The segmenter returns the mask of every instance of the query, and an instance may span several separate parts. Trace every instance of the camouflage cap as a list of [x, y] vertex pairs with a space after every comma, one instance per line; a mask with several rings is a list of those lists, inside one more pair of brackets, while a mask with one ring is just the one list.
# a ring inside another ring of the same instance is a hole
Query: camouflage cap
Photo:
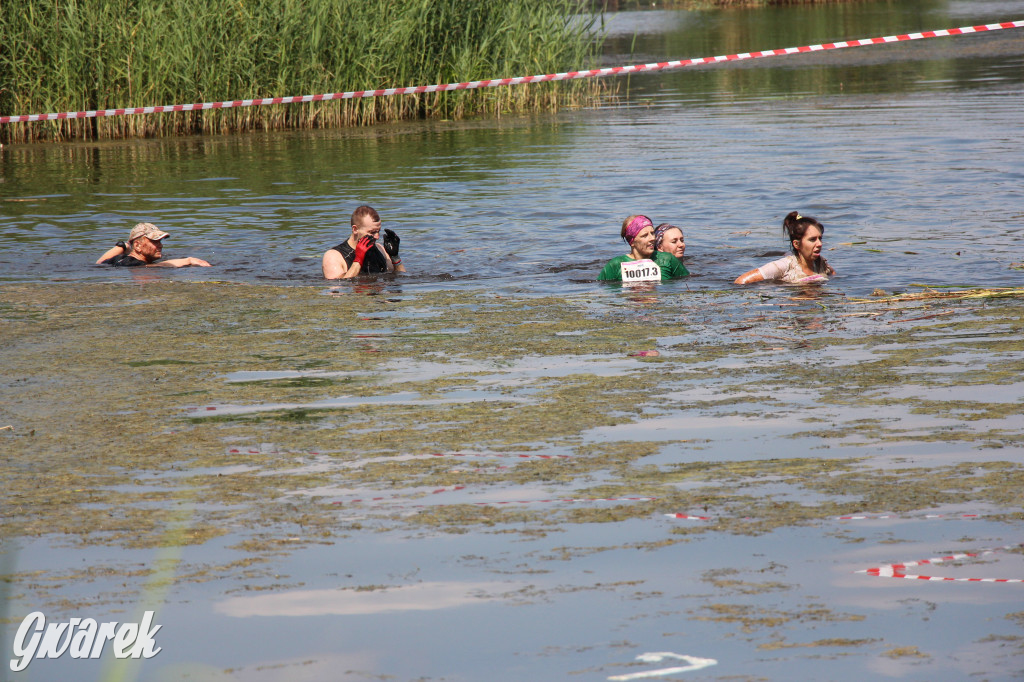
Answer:
[[138, 223], [131, 230], [128, 240], [130, 242], [140, 237], [146, 237], [154, 241], [158, 241], [167, 237], [169, 233], [159, 230], [156, 226], [151, 223]]

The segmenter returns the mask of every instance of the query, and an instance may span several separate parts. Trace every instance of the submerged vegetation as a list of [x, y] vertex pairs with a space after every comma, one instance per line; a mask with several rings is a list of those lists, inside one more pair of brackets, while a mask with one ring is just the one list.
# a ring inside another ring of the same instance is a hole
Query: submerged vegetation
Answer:
[[[1024, 501], [1019, 348], [1024, 294], [977, 298], [989, 290], [929, 292], [859, 301], [808, 287], [721, 292], [663, 288], [601, 299], [592, 294], [539, 296], [384, 284], [280, 287], [153, 279], [122, 283], [12, 283], [0, 288], [0, 362], [3, 366], [0, 474], [7, 502], [0, 523], [0, 571], [9, 590], [9, 632], [32, 609], [57, 618], [83, 613], [128, 612], [142, 603], [186, 609], [205, 599], [217, 615], [239, 606], [361, 595], [374, 609], [408, 590], [470, 589], [473, 607], [499, 623], [535, 605], [545, 616], [603, 593], [615, 631], [638, 640], [646, 636], [638, 608], [669, 638], [683, 617], [762, 666], [821, 665], [823, 655], [941, 666], [946, 653], [929, 642], [951, 611], [915, 594], [900, 603], [913, 627], [885, 637], [894, 610], [868, 602], [873, 578], [853, 571], [918, 555], [923, 540], [976, 550], [1018, 536]], [[985, 618], [974, 636], [1015, 637], [1013, 626], [996, 622], [1010, 608], [968, 604]], [[225, 640], [234, 669], [270, 668], [246, 640]], [[285, 617], [290, 628], [318, 627], [346, 606], [320, 614]], [[925, 515], [953, 515], [946, 530], [924, 530]], [[842, 516], [899, 515], [891, 521], [845, 521]], [[587, 645], [580, 653], [592, 670], [601, 651]], [[956, 576], [979, 577], [969, 567], [941, 566]], [[430, 622], [451, 628], [448, 606]], [[281, 612], [265, 609], [260, 619], [280, 624]], [[658, 357], [630, 356], [638, 348], [661, 350]], [[1015, 564], [984, 566], [986, 578]], [[535, 645], [514, 642], [515, 656]]]
[[[253, 531], [276, 552], [281, 542], [333, 541], [352, 530], [351, 524], [463, 532], [476, 527], [543, 533], [559, 525], [616, 522], [681, 511], [709, 517], [703, 526], [675, 528], [667, 542], [710, 531], [755, 535], [853, 512], [919, 512], [959, 504], [1017, 516], [1024, 500], [1019, 391], [1019, 331], [1024, 295], [975, 298], [992, 290], [945, 291], [943, 297], [887, 297], [866, 301], [782, 290], [776, 299], [748, 291], [739, 300], [721, 292], [672, 292], [602, 308], [585, 297], [514, 298], [475, 292], [407, 292], [389, 297], [303, 287], [259, 287], [150, 281], [144, 298], [126, 299], [124, 285], [10, 285], [0, 293], [0, 320], [5, 336], [0, 402], [6, 406], [0, 441], [9, 455], [0, 468], [10, 508], [0, 523], [3, 538], [62, 532], [81, 541], [140, 547], [161, 543], [177, 504], [196, 504], [191, 542]], [[802, 390], [767, 393], [764, 388], [790, 385], [795, 350], [818, 358], [813, 372], [800, 373]], [[130, 312], [131, 325], [110, 333], [110, 307]], [[658, 358], [630, 357], [635, 348], [660, 348]], [[463, 333], [451, 333], [451, 316], [458, 316]], [[547, 502], [506, 507], [508, 500]]]
[[[0, 4], [0, 115], [106, 109], [324, 93], [446, 83], [555, 72], [592, 66], [600, 47], [589, 22], [570, 20], [579, 5], [575, 0], [518, 0], [512, 3], [477, 2], [473, 0], [420, 0], [396, 3], [391, 0], [261, 0], [243, 3], [226, 0], [101, 0], [97, 2], [27, 0]], [[407, 96], [16, 124], [0, 126], [0, 141], [84, 139], [351, 125], [421, 117], [450, 117], [556, 107], [597, 93], [598, 83], [576, 81]]]

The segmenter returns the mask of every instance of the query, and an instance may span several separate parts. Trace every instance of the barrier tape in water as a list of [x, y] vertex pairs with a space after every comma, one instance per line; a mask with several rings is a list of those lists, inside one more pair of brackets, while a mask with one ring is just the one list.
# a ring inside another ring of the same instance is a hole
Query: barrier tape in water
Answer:
[[885, 565], [880, 567], [865, 569], [856, 572], [878, 577], [901, 578], [934, 581], [971, 582], [998, 583], [1024, 583], [1024, 579], [1010, 578], [957, 578], [942, 576], [931, 576], [908, 574], [905, 569], [912, 567], [926, 565], [934, 565], [954, 561], [977, 558], [998, 552], [1018, 549], [1024, 545], [1010, 545], [980, 551], [972, 553], [968, 552], [910, 562]]
[[464, 90], [544, 82], [626, 75], [645, 72], [669, 70], [686, 67], [846, 48], [978, 33], [1024, 27], [1024, 19], [989, 24], [803, 46], [681, 60], [520, 77], [485, 80], [422, 86], [416, 86], [342, 92], [311, 95], [248, 99], [213, 102], [26, 115], [0, 116], [0, 124], [190, 111], [351, 99]]

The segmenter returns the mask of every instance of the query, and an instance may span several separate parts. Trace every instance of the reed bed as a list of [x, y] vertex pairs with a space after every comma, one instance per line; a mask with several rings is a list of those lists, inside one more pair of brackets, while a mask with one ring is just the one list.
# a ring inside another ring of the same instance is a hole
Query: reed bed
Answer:
[[[512, 2], [485, 2], [478, 0], [24, 0], [0, 3], [0, 115], [88, 110], [308, 94], [455, 82], [589, 68], [595, 64], [600, 47], [590, 20], [574, 18], [579, 0], [516, 0]], [[540, 84], [423, 95], [9, 125], [0, 126], [0, 141], [95, 139], [269, 129], [343, 126], [422, 117], [457, 118], [477, 114], [546, 109], [585, 102], [598, 95], [599, 84], [589, 81]]]

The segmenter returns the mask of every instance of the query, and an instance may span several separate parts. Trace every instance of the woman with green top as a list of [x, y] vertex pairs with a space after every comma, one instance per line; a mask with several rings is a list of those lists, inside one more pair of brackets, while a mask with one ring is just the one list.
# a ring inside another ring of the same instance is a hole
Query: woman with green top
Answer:
[[659, 272], [661, 281], [688, 276], [689, 272], [676, 257], [669, 253], [655, 250], [655, 230], [652, 222], [647, 216], [634, 215], [627, 217], [622, 226], [621, 237], [631, 249], [630, 253], [612, 259], [604, 266], [597, 279], [601, 281], [649, 281], [658, 279]]
[[674, 256], [682, 263], [686, 247], [682, 229], [669, 223], [662, 223], [655, 228], [655, 248], [659, 251], [667, 252]]

